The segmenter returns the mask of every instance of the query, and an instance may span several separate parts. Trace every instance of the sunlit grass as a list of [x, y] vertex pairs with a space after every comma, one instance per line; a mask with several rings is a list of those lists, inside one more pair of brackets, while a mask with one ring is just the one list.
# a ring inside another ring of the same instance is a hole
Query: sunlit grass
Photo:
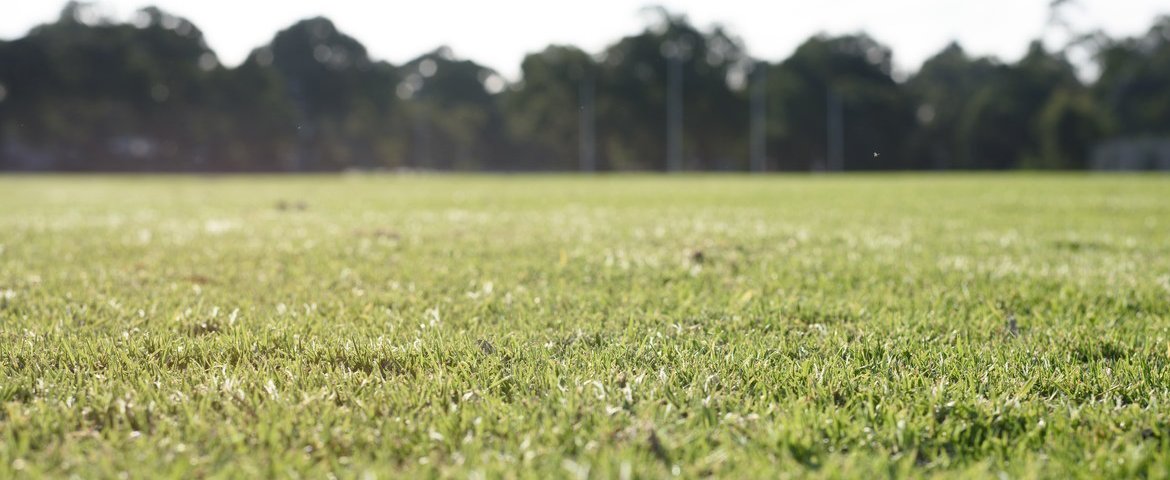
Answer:
[[925, 475], [1166, 478], [1170, 464], [1170, 178], [1116, 176], [510, 177], [12, 177], [0, 179], [0, 476], [285, 476], [394, 477], [405, 475], [560, 477], [736, 477]]

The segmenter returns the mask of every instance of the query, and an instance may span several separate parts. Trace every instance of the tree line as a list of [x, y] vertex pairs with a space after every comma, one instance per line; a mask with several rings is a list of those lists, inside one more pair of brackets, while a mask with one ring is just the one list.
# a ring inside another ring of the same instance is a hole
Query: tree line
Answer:
[[[822, 170], [1086, 168], [1092, 147], [1106, 138], [1170, 135], [1170, 17], [1157, 18], [1144, 36], [1114, 39], [1097, 34], [1079, 36], [1067, 49], [1049, 50], [1036, 40], [1022, 59], [1012, 62], [967, 54], [959, 44], [949, 45], [903, 79], [894, 73], [891, 50], [866, 34], [813, 36], [778, 63], [750, 58], [742, 40], [722, 27], [697, 28], [684, 17], [664, 10], [643, 31], [616, 41], [596, 55], [568, 45], [555, 45], [524, 57], [519, 80], [507, 83], [496, 71], [439, 48], [399, 66], [373, 59], [362, 44], [323, 18], [306, 19], [279, 32], [236, 68], [225, 68], [192, 22], [151, 6], [124, 23], [94, 17], [90, 4], [68, 3], [55, 22], [39, 26], [20, 39], [0, 43], [0, 170], [241, 172], [388, 169], [515, 171], [542, 170], [622, 170], [795, 171]], [[1093, 82], [1082, 82], [1068, 56], [1071, 48], [1088, 49], [1100, 74]]]

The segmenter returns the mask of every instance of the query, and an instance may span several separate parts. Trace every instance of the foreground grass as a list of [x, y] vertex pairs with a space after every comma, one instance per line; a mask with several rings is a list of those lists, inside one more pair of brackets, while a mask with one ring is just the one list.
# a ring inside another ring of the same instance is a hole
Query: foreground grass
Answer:
[[1112, 477], [1167, 478], [1170, 463], [1170, 178], [1053, 176], [893, 177], [623, 177], [21, 178], [0, 178], [0, 476], [107, 477], [297, 476], [386, 477], [403, 475], [553, 477], [911, 476]]

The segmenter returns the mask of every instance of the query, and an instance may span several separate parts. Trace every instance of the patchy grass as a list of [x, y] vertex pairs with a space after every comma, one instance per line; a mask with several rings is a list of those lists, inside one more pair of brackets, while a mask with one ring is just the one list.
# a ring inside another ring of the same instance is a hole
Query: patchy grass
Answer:
[[0, 477], [310, 476], [665, 477], [881, 476], [1168, 477], [1170, 462], [1170, 178], [1118, 176], [829, 176], [795, 177], [102, 177], [0, 177]]

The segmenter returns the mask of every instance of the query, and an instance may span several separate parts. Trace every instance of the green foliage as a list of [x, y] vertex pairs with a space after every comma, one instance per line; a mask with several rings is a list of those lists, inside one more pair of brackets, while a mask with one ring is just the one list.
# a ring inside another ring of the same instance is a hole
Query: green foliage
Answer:
[[1025, 57], [1012, 66], [1000, 66], [987, 84], [982, 87], [966, 107], [959, 128], [960, 152], [966, 155], [959, 164], [969, 169], [983, 166], [998, 169], [1009, 169], [1033, 162], [1041, 155], [1040, 136], [1038, 130], [1041, 111], [1051, 100], [1055, 92], [1064, 89], [1081, 89], [1072, 66], [1062, 54], [1047, 52], [1040, 42], [1034, 42]]
[[[74, 170], [94, 169], [93, 161], [101, 162], [106, 169], [152, 169], [168, 165], [186, 165], [192, 160], [176, 153], [211, 141], [205, 129], [211, 96], [208, 79], [218, 63], [199, 30], [190, 23], [149, 8], [141, 12], [145, 20], [140, 26], [100, 22], [89, 24], [81, 23], [86, 6], [71, 3], [62, 13], [61, 21], [33, 29], [28, 36], [6, 45], [0, 56], [0, 83], [5, 84], [13, 100], [2, 117], [14, 117], [20, 121], [3, 127], [4, 141], [17, 141], [57, 151], [55, 168]], [[167, 139], [148, 146], [140, 141], [147, 137]], [[90, 154], [106, 151], [118, 152], [114, 159]]]
[[[723, 27], [698, 28], [684, 16], [656, 7], [644, 31], [619, 39], [594, 56], [573, 46], [554, 46], [528, 56], [521, 67], [522, 77], [508, 84], [495, 70], [455, 56], [449, 48], [440, 48], [399, 66], [371, 59], [365, 47], [321, 17], [298, 21], [255, 50], [241, 66], [225, 69], [193, 23], [153, 7], [141, 9], [129, 23], [103, 19], [92, 4], [71, 2], [56, 22], [36, 27], [26, 37], [0, 43], [0, 170], [135, 171], [325, 171], [397, 168], [448, 170], [570, 170], [579, 166], [578, 151], [594, 152], [600, 170], [662, 170], [666, 168], [668, 83], [674, 78], [681, 84], [682, 167], [697, 170], [746, 170], [749, 138], [749, 70], [764, 67], [765, 137], [767, 169], [805, 171], [829, 168], [829, 109], [840, 105], [845, 170], [944, 169], [1085, 168], [1090, 150], [1107, 137], [1164, 137], [1170, 129], [1170, 17], [1159, 18], [1145, 36], [1117, 39], [1091, 34], [1051, 52], [1035, 41], [1024, 58], [1013, 63], [968, 56], [957, 43], [948, 46], [905, 80], [893, 68], [893, 51], [866, 34], [812, 37], [788, 58], [774, 62], [750, 58], [743, 41]], [[1069, 62], [1070, 49], [1092, 44], [1101, 78], [1086, 85]], [[597, 142], [581, 144], [583, 134]]]
[[[827, 158], [826, 147], [828, 143], [826, 100], [831, 92], [840, 97], [843, 105], [845, 137], [845, 168], [863, 170], [886, 168], [906, 168], [912, 165], [898, 163], [907, 158], [905, 143], [914, 126], [914, 114], [907, 94], [892, 78], [892, 54], [889, 49], [864, 34], [838, 37], [819, 36], [808, 40], [790, 57], [773, 68], [769, 75], [769, 112], [777, 118], [775, 124], [779, 130], [777, 150], [781, 168], [788, 170], [824, 169]], [[875, 152], [885, 152], [886, 158], [871, 156]]]
[[1170, 473], [1170, 247], [1166, 177], [966, 176], [868, 177], [560, 177], [0, 178], [0, 473], [0, 477], [496, 477], [762, 477], [865, 478], [873, 477], [1164, 478]]
[[1117, 40], [1102, 48], [1098, 55], [1102, 71], [1101, 78], [1094, 88], [1115, 117], [1121, 131], [1131, 135], [1166, 135], [1170, 130], [1170, 90], [1166, 87], [1170, 74], [1170, 16], [1163, 16], [1156, 21], [1147, 34], [1141, 37]]
[[917, 120], [917, 127], [908, 141], [909, 156], [914, 165], [927, 168], [946, 169], [958, 166], [961, 160], [969, 156], [963, 150], [964, 145], [960, 138], [959, 128], [966, 108], [981, 88], [989, 83], [996, 73], [997, 66], [993, 60], [985, 58], [972, 58], [955, 42], [939, 53], [927, 60], [916, 74], [907, 81], [906, 86], [913, 98]]
[[276, 35], [271, 43], [250, 55], [247, 66], [274, 69], [283, 81], [286, 100], [296, 113], [295, 131], [290, 127], [284, 135], [296, 137], [297, 149], [293, 162], [295, 170], [335, 170], [351, 167], [369, 168], [392, 166], [384, 152], [399, 152], [403, 139], [396, 135], [402, 125], [400, 108], [391, 88], [399, 79], [396, 70], [387, 64], [371, 62], [364, 47], [354, 39], [338, 31], [329, 19], [315, 18], [300, 22]]
[[593, 60], [586, 52], [572, 46], [550, 46], [541, 52], [527, 55], [521, 65], [523, 82], [505, 95], [505, 107], [511, 134], [524, 151], [520, 152], [521, 156], [530, 158], [533, 164], [571, 170], [577, 166], [580, 123], [580, 112], [585, 108], [581, 97], [583, 88], [591, 88], [596, 92], [597, 68]]
[[503, 121], [498, 100], [487, 89], [488, 82], [495, 80], [503, 87], [503, 80], [492, 70], [467, 60], [457, 60], [449, 48], [443, 47], [401, 66], [405, 78], [397, 87], [398, 95], [409, 100], [411, 128], [410, 149], [411, 166], [426, 169], [467, 170], [500, 168], [506, 152]]
[[729, 78], [734, 71], [745, 67], [746, 54], [741, 41], [719, 28], [703, 33], [683, 17], [658, 8], [655, 22], [639, 34], [623, 38], [605, 50], [598, 65], [598, 104], [599, 142], [603, 161], [613, 169], [666, 170], [666, 113], [669, 58], [673, 56], [680, 64], [683, 99], [683, 146], [684, 168], [710, 170], [739, 168], [743, 163], [730, 158], [745, 158], [746, 147], [743, 136], [747, 123], [747, 105], [743, 97], [729, 86]]
[[1087, 92], [1071, 92], [1067, 90], [1060, 90], [1055, 93], [1040, 114], [1038, 132], [1041, 144], [1041, 153], [1038, 164], [1025, 164], [1026, 167], [1053, 169], [1087, 169], [1089, 160], [1088, 155], [1098, 140], [1102, 140], [1111, 129], [1108, 115]]

